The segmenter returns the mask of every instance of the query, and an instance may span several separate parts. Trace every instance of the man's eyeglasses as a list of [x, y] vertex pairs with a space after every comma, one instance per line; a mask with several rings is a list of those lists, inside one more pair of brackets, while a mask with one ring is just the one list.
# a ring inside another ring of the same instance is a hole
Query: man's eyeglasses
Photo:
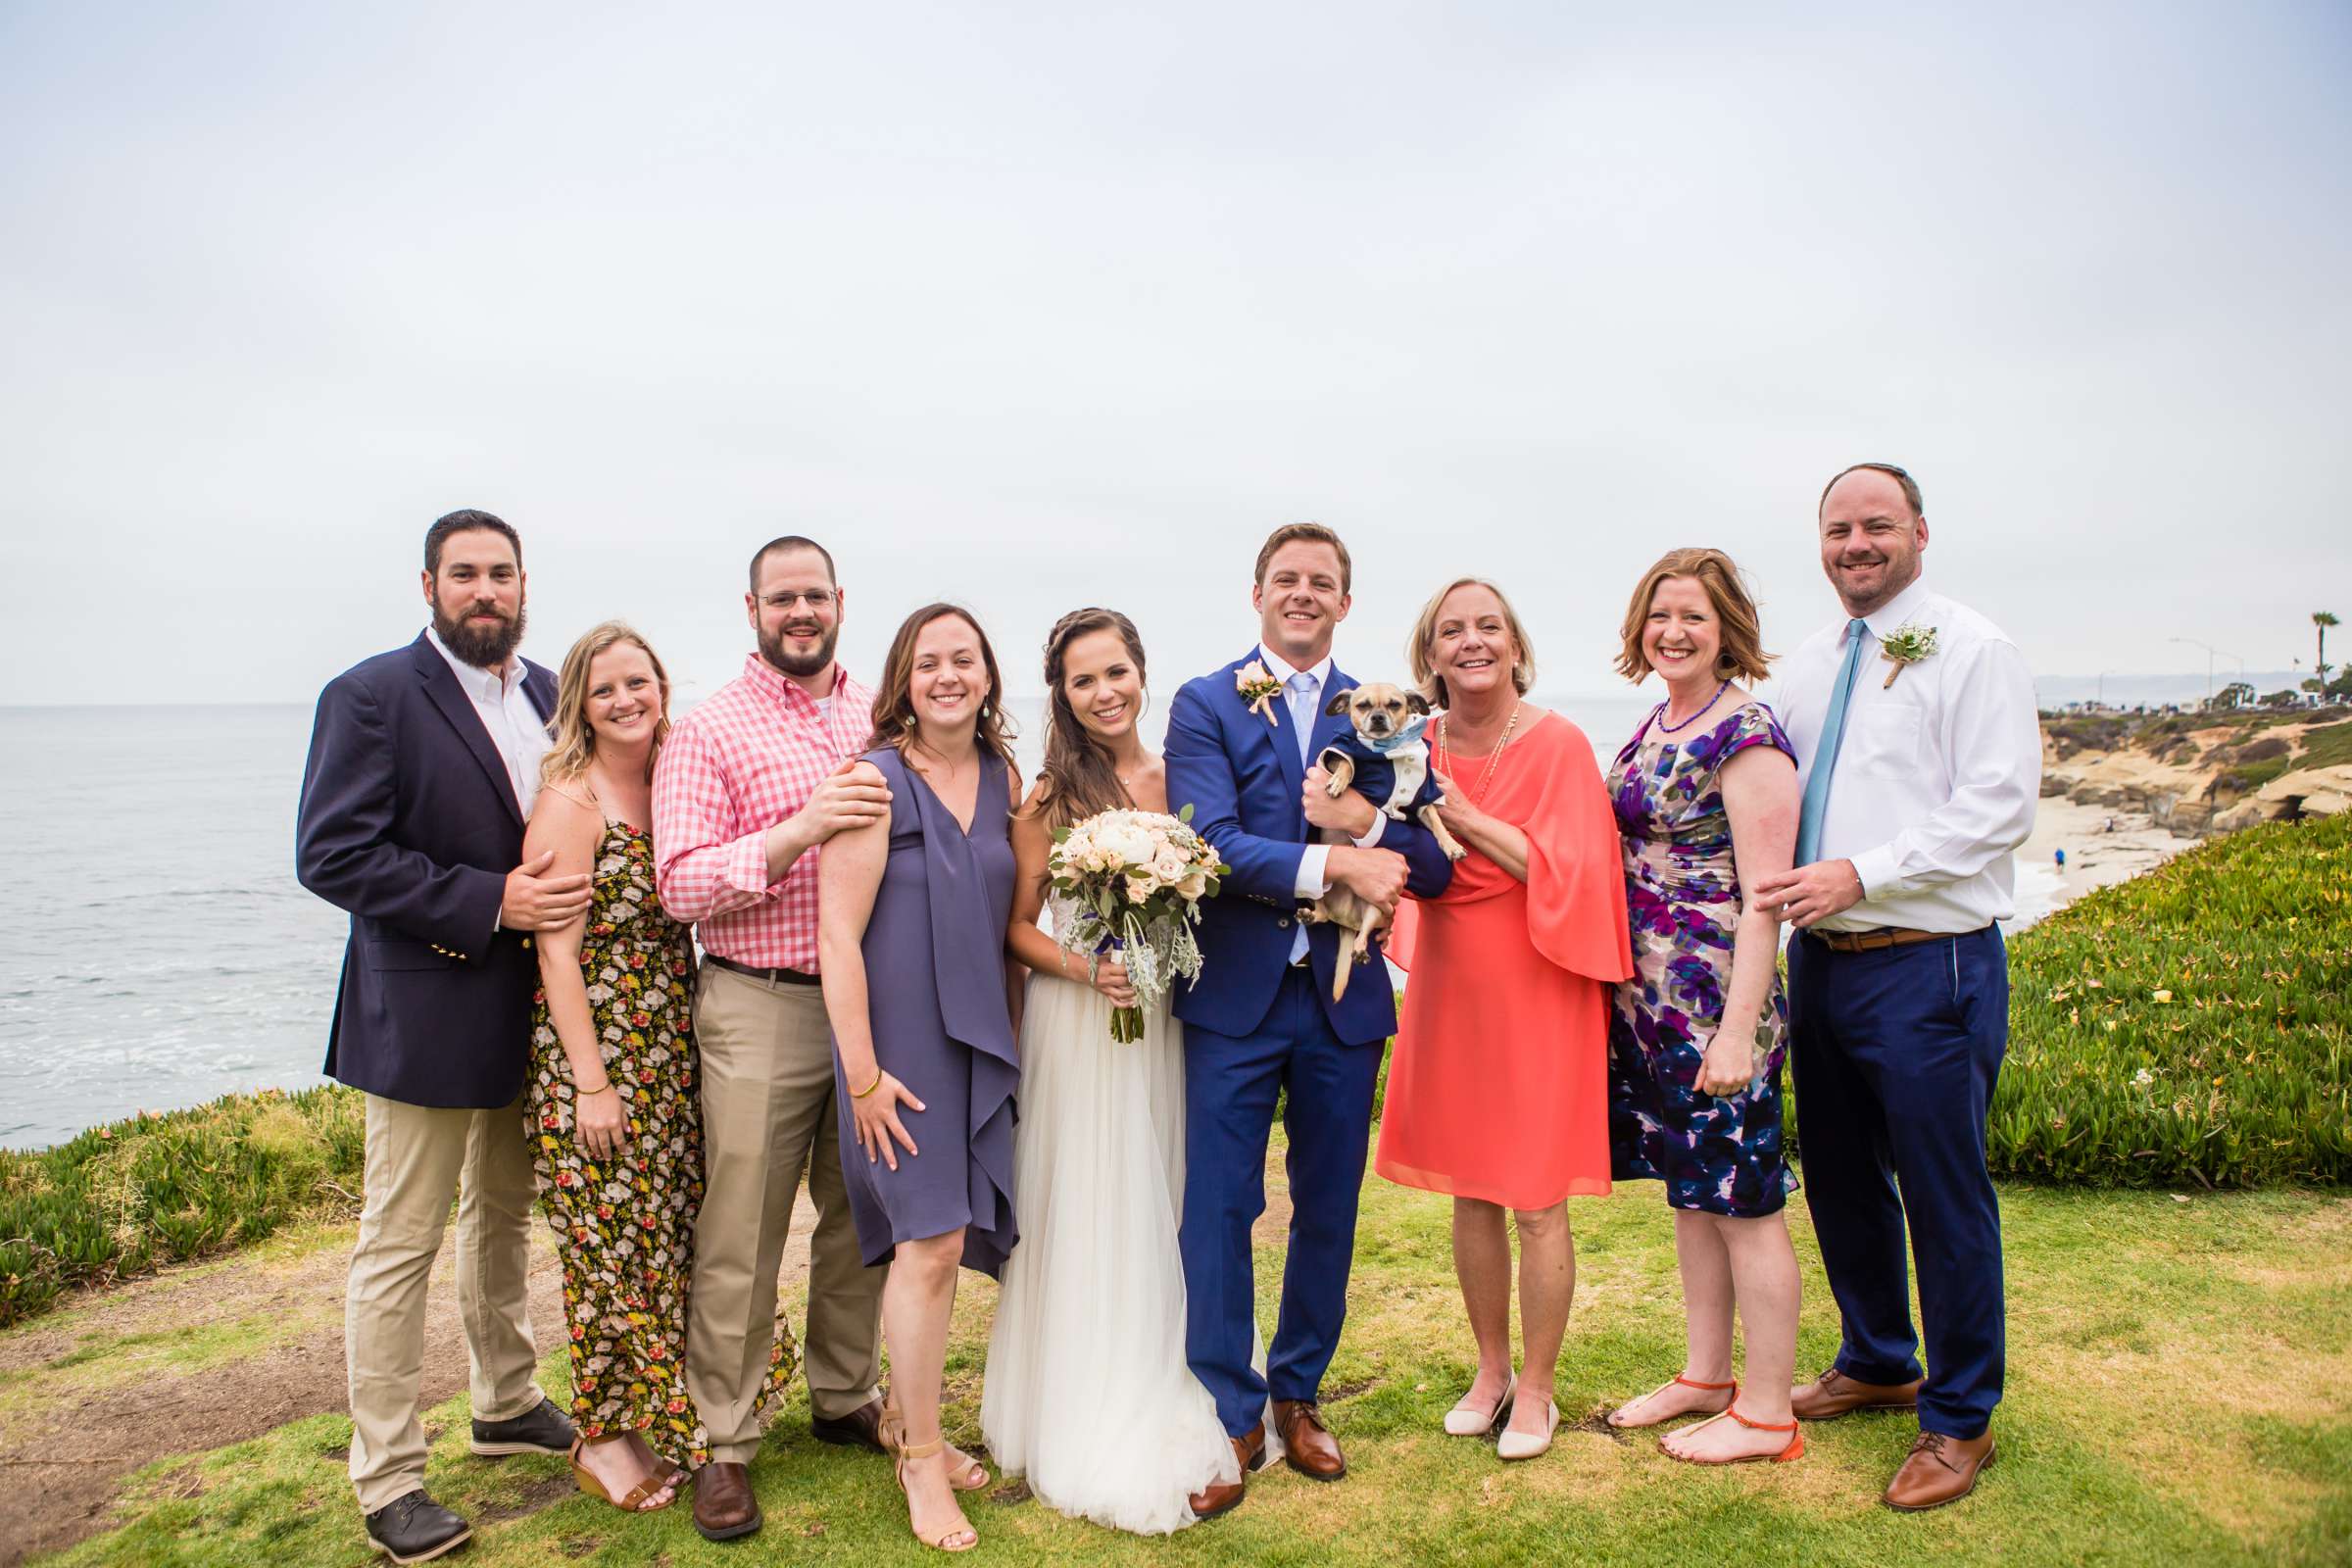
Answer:
[[830, 608], [836, 602], [833, 591], [822, 589], [773, 594], [766, 597], [763, 603], [772, 608], [781, 608], [788, 611], [804, 602], [810, 611], [822, 611]]

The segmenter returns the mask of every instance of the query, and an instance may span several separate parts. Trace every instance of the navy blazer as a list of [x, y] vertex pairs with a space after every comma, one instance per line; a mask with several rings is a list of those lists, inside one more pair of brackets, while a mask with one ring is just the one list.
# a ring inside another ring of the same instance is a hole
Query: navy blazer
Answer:
[[[383, 1098], [425, 1106], [496, 1108], [515, 1102], [523, 1086], [537, 959], [528, 934], [497, 930], [506, 875], [520, 861], [524, 822], [503, 760], [463, 686], [443, 657], [422, 633], [411, 646], [365, 661], [326, 684], [318, 701], [297, 819], [297, 872], [304, 887], [351, 913], [351, 928], [323, 1072], [343, 1083]], [[557, 684], [550, 670], [525, 661], [525, 690], [542, 716], [553, 712]]]
[[[1261, 657], [1255, 649], [1222, 669], [1185, 683], [1172, 706], [1163, 749], [1171, 809], [1193, 807], [1192, 822], [1230, 866], [1217, 897], [1204, 903], [1198, 936], [1204, 962], [1199, 981], [1178, 991], [1172, 1007], [1180, 1019], [1232, 1037], [1250, 1036], [1263, 1023], [1276, 999], [1296, 934], [1298, 868], [1312, 835], [1300, 805], [1305, 770], [1289, 709], [1278, 693], [1271, 704], [1274, 722], [1248, 708], [1235, 685], [1239, 669]], [[1339, 943], [1337, 926], [1310, 926], [1310, 958], [1327, 1017], [1339, 1039], [1349, 1044], [1380, 1044], [1396, 1031], [1395, 996], [1384, 973], [1379, 984], [1351, 983], [1344, 1003], [1330, 1002]], [[1425, 827], [1391, 819], [1377, 846], [1405, 856], [1409, 892], [1424, 900], [1444, 893], [1453, 867]], [[1348, 729], [1344, 715], [1320, 714], [1312, 732], [1311, 757]], [[1323, 699], [1356, 684], [1334, 665]]]

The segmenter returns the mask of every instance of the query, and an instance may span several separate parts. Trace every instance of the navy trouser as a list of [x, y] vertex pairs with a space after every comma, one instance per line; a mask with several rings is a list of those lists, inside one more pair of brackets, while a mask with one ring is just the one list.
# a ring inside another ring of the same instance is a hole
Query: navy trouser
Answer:
[[2005, 1330], [1998, 1207], [1985, 1162], [1985, 1117], [2007, 1041], [2008, 990], [2005, 950], [1996, 928], [1967, 935], [1862, 953], [1839, 953], [1801, 933], [1788, 945], [1789, 992], [1801, 1167], [1808, 1203], [1843, 1330], [1837, 1369], [1859, 1382], [1896, 1385], [1922, 1376], [1909, 1303], [1904, 1229], [1917, 1269], [1928, 1364], [1920, 1404], [1920, 1428], [1967, 1440], [1983, 1433], [2003, 1390]]
[[[1289, 969], [1266, 1018], [1250, 1036], [1230, 1036], [1186, 1023], [1186, 1182], [1179, 1241], [1188, 1294], [1187, 1353], [1192, 1370], [1211, 1395], [1226, 1433], [1240, 1437], [1261, 1422], [1266, 1398], [1313, 1401], [1338, 1344], [1346, 1313], [1346, 1297], [1381, 1047], [1344, 1044], [1332, 1030], [1310, 969]], [[1265, 1209], [1263, 1170], [1278, 1096], [1286, 1088], [1287, 1167], [1292, 1215], [1279, 1317], [1263, 1379], [1253, 1370], [1254, 1290], [1251, 1227]]]

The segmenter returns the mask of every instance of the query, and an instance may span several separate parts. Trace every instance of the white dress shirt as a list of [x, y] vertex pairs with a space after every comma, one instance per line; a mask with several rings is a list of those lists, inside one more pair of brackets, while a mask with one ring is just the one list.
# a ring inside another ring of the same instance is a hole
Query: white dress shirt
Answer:
[[429, 626], [425, 635], [454, 671], [502, 760], [521, 814], [528, 819], [539, 790], [541, 762], [553, 744], [550, 732], [524, 689], [524, 665], [518, 656], [510, 659], [505, 676], [466, 662], [454, 654]]
[[[1979, 613], [1930, 589], [1922, 577], [1865, 619], [1874, 642], [1905, 626], [1936, 630], [1936, 650], [1886, 684], [1892, 664], [1876, 645], [1867, 648], [1852, 690], [1822, 825], [1819, 857], [1850, 859], [1863, 888], [1861, 902], [1818, 924], [1829, 931], [1897, 927], [1947, 933], [1971, 932], [2014, 913], [2012, 851], [2031, 833], [2040, 790], [2041, 741], [2032, 678], [2018, 647]], [[1846, 617], [1840, 617], [1789, 654], [1771, 685], [1776, 710], [1798, 754], [1800, 781], [1809, 779], [1823, 736], [1834, 682], [1845, 653]]]

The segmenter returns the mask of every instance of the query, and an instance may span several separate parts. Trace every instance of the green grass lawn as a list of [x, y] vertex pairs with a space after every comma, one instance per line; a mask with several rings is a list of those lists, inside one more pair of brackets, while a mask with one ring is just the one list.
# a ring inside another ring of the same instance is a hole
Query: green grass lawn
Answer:
[[[1680, 1313], [1669, 1220], [1654, 1185], [1571, 1203], [1581, 1258], [1576, 1313], [1562, 1362], [1563, 1432], [1551, 1455], [1504, 1467], [1484, 1443], [1443, 1437], [1439, 1419], [1464, 1387], [1472, 1364], [1450, 1268], [1446, 1201], [1372, 1179], [1366, 1185], [1348, 1329], [1325, 1391], [1353, 1473], [1329, 1487], [1278, 1470], [1258, 1479], [1237, 1514], [1165, 1540], [1139, 1541], [1060, 1518], [1007, 1486], [970, 1502], [984, 1561], [1264, 1563], [1880, 1564], [1930, 1560], [1985, 1564], [2352, 1562], [2352, 1197], [2296, 1191], [2214, 1195], [2003, 1188], [2010, 1309], [2010, 1392], [1995, 1420], [2002, 1455], [1972, 1499], [1934, 1514], [1897, 1516], [1875, 1500], [1915, 1431], [1907, 1415], [1858, 1416], [1811, 1429], [1802, 1462], [1701, 1472], [1667, 1460], [1648, 1438], [1600, 1430], [1597, 1413], [1680, 1368]], [[781, 1416], [754, 1472], [768, 1523], [755, 1544], [713, 1547], [693, 1533], [687, 1507], [630, 1520], [575, 1493], [559, 1459], [473, 1460], [466, 1454], [463, 1396], [433, 1410], [432, 1491], [477, 1522], [465, 1561], [481, 1564], [920, 1563], [937, 1560], [911, 1541], [884, 1460], [812, 1442], [804, 1395]], [[78, 1565], [354, 1565], [368, 1561], [343, 1470], [348, 1419], [322, 1414], [234, 1446], [151, 1466], [124, 1489], [115, 1527], [48, 1562]], [[973, 1444], [993, 1286], [967, 1275], [950, 1365], [951, 1430]], [[1836, 1322], [1800, 1201], [1791, 1211], [1807, 1272], [1800, 1367], [1824, 1366], [1835, 1351]], [[65, 1398], [107, 1358], [86, 1344], [17, 1396]], [[299, 1245], [339, 1247], [349, 1233], [324, 1227]], [[1274, 1280], [1279, 1250], [1260, 1250], [1260, 1287]], [[564, 1387], [561, 1355], [542, 1368], [545, 1387]]]

